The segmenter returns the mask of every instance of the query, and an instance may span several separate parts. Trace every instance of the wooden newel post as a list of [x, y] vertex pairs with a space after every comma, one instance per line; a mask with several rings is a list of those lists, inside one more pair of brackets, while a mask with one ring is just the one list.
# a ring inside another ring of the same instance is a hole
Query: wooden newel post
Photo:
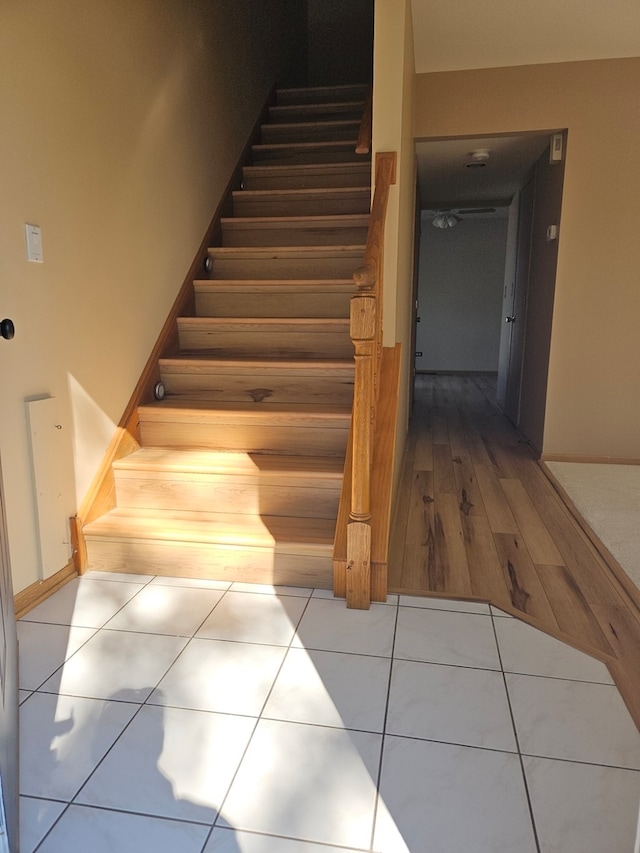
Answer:
[[[351, 507], [347, 531], [346, 603], [349, 608], [369, 609], [371, 597], [371, 536], [370, 477], [374, 404], [374, 370], [376, 319], [376, 297], [370, 290], [362, 289], [351, 299], [350, 330], [355, 350], [355, 384], [356, 394], [354, 400], [352, 430], [353, 437]], [[358, 283], [366, 284], [369, 276], [363, 275]]]
[[[350, 333], [354, 348], [355, 364], [354, 399], [349, 453], [351, 458], [350, 481], [345, 477], [345, 488], [350, 490], [348, 519], [345, 530], [346, 509], [339, 515], [334, 554], [334, 588], [341, 595], [345, 591], [347, 608], [368, 609], [371, 601], [372, 515], [371, 485], [376, 416], [378, 376], [382, 350], [382, 298], [383, 290], [382, 273], [384, 226], [390, 184], [395, 183], [396, 152], [378, 152], [376, 156], [375, 179], [375, 190], [368, 230], [363, 265], [352, 274], [357, 293], [351, 298]], [[380, 529], [377, 517], [373, 521], [376, 537]], [[349, 499], [343, 492], [344, 504]]]

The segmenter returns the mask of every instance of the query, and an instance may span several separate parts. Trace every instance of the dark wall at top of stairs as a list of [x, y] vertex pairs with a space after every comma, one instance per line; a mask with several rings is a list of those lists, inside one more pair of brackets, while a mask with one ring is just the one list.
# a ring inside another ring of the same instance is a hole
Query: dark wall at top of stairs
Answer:
[[373, 59], [373, 40], [374, 0], [308, 0], [308, 85], [313, 86], [358, 82], [365, 83], [372, 79]]

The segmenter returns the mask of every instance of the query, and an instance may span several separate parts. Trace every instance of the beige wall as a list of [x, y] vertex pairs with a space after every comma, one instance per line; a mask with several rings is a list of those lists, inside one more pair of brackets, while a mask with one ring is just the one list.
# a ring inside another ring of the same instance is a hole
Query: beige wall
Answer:
[[[301, 20], [290, 14], [296, 0], [105, 0], [101, 2], [6, 0], [0, 13], [0, 315], [13, 318], [17, 332], [13, 342], [0, 341], [0, 385], [2, 392], [0, 439], [14, 587], [16, 593], [38, 579], [37, 532], [24, 401], [32, 395], [53, 395], [63, 404], [64, 450], [74, 457], [74, 480], [63, 487], [65, 510], [74, 513], [111, 437], [264, 100], [279, 71], [294, 58], [283, 23]], [[26, 262], [23, 227], [26, 222], [41, 225], [45, 264]]]
[[543, 453], [630, 458], [640, 458], [640, 399], [638, 375], [640, 360], [640, 241], [637, 236], [640, 219], [640, 170], [638, 166], [638, 142], [640, 138], [640, 111], [637, 107], [640, 88], [640, 58], [426, 74], [416, 75], [414, 132], [417, 139], [568, 128], [569, 134], [561, 222]]
[[410, 353], [415, 197], [415, 154], [412, 130], [414, 73], [413, 40], [410, 0], [376, 0], [374, 37], [373, 151], [397, 151], [397, 181], [390, 194], [385, 239], [384, 274], [384, 345], [390, 347], [402, 343], [402, 364], [400, 410], [396, 440], [396, 485], [400, 474], [409, 414], [412, 357]]

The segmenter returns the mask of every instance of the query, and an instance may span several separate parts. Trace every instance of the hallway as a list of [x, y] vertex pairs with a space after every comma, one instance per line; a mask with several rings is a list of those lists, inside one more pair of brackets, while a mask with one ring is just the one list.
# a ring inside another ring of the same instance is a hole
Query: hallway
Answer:
[[640, 722], [640, 646], [639, 595], [628, 594], [588, 540], [515, 430], [495, 405], [495, 379], [493, 374], [417, 375], [415, 397], [390, 556], [389, 590], [395, 592], [487, 601], [605, 662], [639, 726]]

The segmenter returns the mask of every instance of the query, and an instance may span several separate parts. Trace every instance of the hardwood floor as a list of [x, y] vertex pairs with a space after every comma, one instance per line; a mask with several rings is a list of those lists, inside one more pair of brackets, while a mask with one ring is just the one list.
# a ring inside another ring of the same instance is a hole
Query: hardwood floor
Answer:
[[417, 375], [416, 389], [398, 504], [392, 534], [389, 567], [389, 592], [487, 601], [606, 663], [640, 729], [640, 596], [624, 588], [574, 518], [529, 449], [495, 404], [495, 380], [492, 374]]

